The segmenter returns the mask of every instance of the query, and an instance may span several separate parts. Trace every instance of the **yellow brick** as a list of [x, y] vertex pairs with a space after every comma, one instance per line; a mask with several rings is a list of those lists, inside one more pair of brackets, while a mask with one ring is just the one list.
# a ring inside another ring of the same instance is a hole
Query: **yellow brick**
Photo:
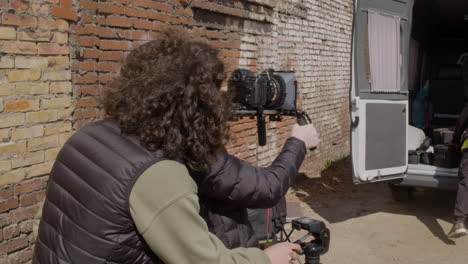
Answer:
[[68, 41], [68, 33], [64, 33], [56, 32], [53, 37], [52, 42], [61, 43], [67, 43]]
[[12, 131], [12, 140], [15, 141], [23, 139], [27, 139], [31, 138], [40, 137], [44, 135], [44, 130], [43, 126], [40, 125], [31, 127], [25, 128], [18, 128]]
[[11, 127], [18, 126], [24, 124], [25, 120], [25, 114], [23, 113], [9, 113], [7, 114], [0, 114], [0, 128]]
[[59, 137], [59, 144], [60, 146], [64, 145], [67, 140], [75, 133], [73, 132], [66, 132], [68, 133], [60, 134]]
[[10, 71], [8, 75], [8, 78], [10, 82], [30, 81], [35, 81], [40, 79], [41, 77], [41, 70], [39, 69], [33, 69], [29, 70], [18, 70]]
[[74, 111], [72, 110], [74, 109], [69, 108], [65, 109], [57, 110], [57, 119], [60, 120], [70, 120], [72, 112]]
[[47, 83], [19, 83], [14, 87], [16, 87], [15, 92], [19, 95], [27, 95], [44, 94], [48, 94], [49, 90], [49, 87]]
[[61, 147], [59, 147], [55, 148], [49, 149], [45, 151], [45, 161], [50, 161], [55, 160], [58, 154], [61, 149]]
[[52, 136], [37, 138], [30, 139], [28, 140], [27, 149], [29, 151], [34, 151], [46, 149], [51, 148], [58, 147], [59, 143], [57, 134]]
[[15, 59], [15, 67], [18, 68], [47, 68], [48, 66], [48, 62], [47, 58], [43, 57], [33, 57], [21, 56], [17, 56]]
[[63, 122], [61, 123], [57, 123], [49, 125], [46, 125], [44, 129], [44, 133], [46, 136], [70, 131], [72, 129], [72, 125], [71, 122]]
[[60, 20], [56, 20], [55, 23], [57, 27], [58, 30], [61, 31], [67, 31], [69, 30], [69, 26], [68, 22], [62, 19], [58, 19]]
[[47, 57], [48, 62], [48, 66], [51, 67], [68, 68], [70, 65], [69, 58], [66, 56], [55, 56], [53, 57]]
[[5, 84], [0, 84], [0, 96], [6, 96], [14, 94], [14, 84], [7, 83]]
[[9, 160], [2, 160], [4, 161], [0, 161], [0, 172], [6, 171], [11, 169], [11, 161]]
[[0, 56], [0, 68], [14, 68], [14, 58], [11, 56]]
[[26, 178], [30, 178], [43, 175], [49, 174], [51, 170], [54, 163], [55, 162], [47, 162], [45, 163], [34, 165], [28, 168], [26, 172]]
[[48, 31], [42, 31], [44, 32], [36, 31], [32, 32], [26, 31], [22, 31], [18, 33], [18, 36], [19, 40], [30, 41], [50, 41], [51, 37], [51, 33]]
[[57, 119], [57, 111], [55, 110], [48, 110], [46, 111], [32, 112], [26, 113], [26, 121], [28, 124], [32, 124], [48, 122], [56, 121]]
[[71, 93], [72, 91], [72, 86], [71, 82], [52, 82], [50, 85], [50, 93]]
[[0, 143], [0, 155], [1, 157], [5, 157], [5, 156], [9, 157], [15, 154], [16, 154], [27, 151], [26, 150], [26, 143], [24, 140], [23, 142], [15, 143], [10, 142], [6, 143]]
[[9, 39], [13, 40], [16, 39], [16, 30], [12, 27], [0, 27], [0, 39]]
[[26, 170], [24, 169], [18, 169], [16, 170], [10, 171], [0, 175], [0, 186], [2, 186], [17, 183], [21, 181], [25, 178], [26, 174]]
[[8, 128], [6, 129], [0, 129], [0, 143], [9, 141], [10, 137], [10, 129]]
[[71, 72], [70, 70], [56, 69], [48, 69], [44, 72], [43, 76], [43, 80], [48, 81], [62, 81], [71, 80]]
[[3, 98], [0, 98], [0, 112], [3, 112], [4, 110], [4, 102]]
[[23, 167], [44, 162], [44, 151], [39, 151], [35, 152], [28, 152], [22, 153], [16, 158], [11, 161], [12, 168], [16, 168]]
[[8, 112], [22, 112], [34, 110], [38, 110], [39, 108], [39, 100], [37, 99], [35, 100], [10, 100], [5, 102], [5, 111]]
[[62, 97], [58, 98], [46, 99], [42, 101], [42, 107], [48, 109], [61, 108], [65, 108], [71, 106], [71, 98], [69, 97]]

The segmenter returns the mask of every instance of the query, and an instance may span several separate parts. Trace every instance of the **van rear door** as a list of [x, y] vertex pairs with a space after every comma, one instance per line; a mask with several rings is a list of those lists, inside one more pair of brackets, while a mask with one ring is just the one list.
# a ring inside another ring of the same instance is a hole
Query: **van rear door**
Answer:
[[351, 127], [351, 148], [353, 164], [353, 178], [356, 183], [381, 181], [403, 177], [408, 167], [407, 150], [408, 100], [408, 69], [412, 11], [414, 0], [356, 0], [353, 30], [352, 61], [350, 103]]

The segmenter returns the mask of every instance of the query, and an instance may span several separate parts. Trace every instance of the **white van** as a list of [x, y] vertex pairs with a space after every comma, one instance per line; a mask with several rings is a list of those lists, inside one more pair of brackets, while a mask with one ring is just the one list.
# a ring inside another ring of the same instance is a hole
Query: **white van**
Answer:
[[408, 163], [408, 151], [414, 139], [409, 136], [410, 127], [414, 124], [411, 117], [414, 96], [428, 82], [430, 112], [426, 113], [426, 136], [435, 128], [446, 127], [454, 127], [464, 103], [463, 85], [463, 74], [460, 61], [468, 50], [468, 0], [356, 0], [353, 30], [352, 63], [352, 85], [350, 93], [351, 137], [351, 146], [354, 183], [364, 183], [391, 180], [392, 193], [397, 200], [410, 199], [413, 187], [424, 187], [446, 189], [456, 189], [458, 181], [458, 168], [445, 168], [429, 165]]

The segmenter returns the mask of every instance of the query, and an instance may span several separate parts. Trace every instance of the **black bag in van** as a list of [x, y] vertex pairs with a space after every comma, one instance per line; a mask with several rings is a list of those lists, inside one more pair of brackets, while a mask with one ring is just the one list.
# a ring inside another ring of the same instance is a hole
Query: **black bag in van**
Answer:
[[455, 145], [443, 145], [439, 144], [434, 147], [434, 160], [433, 165], [438, 167], [449, 168], [457, 168], [460, 160], [460, 153], [457, 149]]
[[451, 144], [453, 139], [453, 136], [454, 132], [447, 128], [437, 128], [439, 129], [434, 129], [433, 134], [433, 141], [434, 145], [443, 144]]

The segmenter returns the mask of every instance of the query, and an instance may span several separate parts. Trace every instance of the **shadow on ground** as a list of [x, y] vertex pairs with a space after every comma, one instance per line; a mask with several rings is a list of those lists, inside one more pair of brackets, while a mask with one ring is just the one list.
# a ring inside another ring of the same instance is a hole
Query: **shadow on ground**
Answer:
[[[437, 237], [446, 244], [451, 245], [456, 244], [451, 239], [447, 238], [445, 232], [436, 220], [442, 220], [448, 222], [452, 222], [453, 208], [455, 197], [455, 192], [442, 191], [438, 190], [416, 190], [415, 195], [415, 199], [407, 202], [397, 202], [392, 199], [391, 192], [387, 183], [378, 183], [355, 185], [352, 181], [352, 174], [350, 160], [348, 157], [335, 164], [330, 168], [322, 172], [320, 178], [309, 178], [304, 174], [298, 175], [293, 186], [295, 196], [307, 204], [318, 214], [330, 223], [338, 223], [349, 219], [356, 218], [380, 212], [412, 216], [416, 217], [423, 224]], [[393, 224], [399, 223], [388, 223], [389, 227]]]

